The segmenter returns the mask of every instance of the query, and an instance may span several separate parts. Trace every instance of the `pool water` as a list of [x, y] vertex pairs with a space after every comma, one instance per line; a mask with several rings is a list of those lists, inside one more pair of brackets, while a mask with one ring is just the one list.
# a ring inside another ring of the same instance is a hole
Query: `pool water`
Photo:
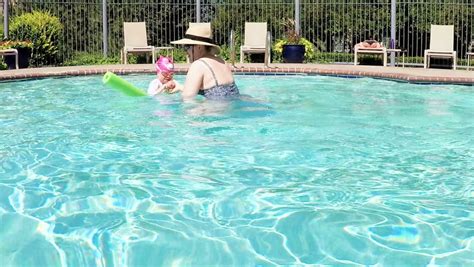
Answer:
[[[101, 76], [0, 82], [0, 266], [200, 266], [343, 265], [384, 265], [407, 266], [434, 265], [465, 266], [474, 264], [474, 87], [443, 85], [419, 85], [366, 78], [353, 79], [321, 76], [236, 76], [237, 83], [244, 96], [242, 100], [231, 102], [200, 101], [182, 105], [178, 95], [165, 95], [154, 98], [130, 98], [101, 85]], [[124, 78], [145, 89], [152, 75], [132, 75]]]

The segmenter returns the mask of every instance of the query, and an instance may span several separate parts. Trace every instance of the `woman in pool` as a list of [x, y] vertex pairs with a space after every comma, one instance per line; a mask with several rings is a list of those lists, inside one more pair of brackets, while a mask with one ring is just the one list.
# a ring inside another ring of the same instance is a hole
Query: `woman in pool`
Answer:
[[216, 55], [219, 53], [219, 47], [212, 41], [212, 34], [208, 26], [197, 25], [193, 25], [186, 31], [185, 38], [170, 43], [184, 45], [189, 58], [192, 63], [188, 70], [183, 88], [180, 88], [183, 100], [193, 99], [197, 94], [202, 95], [208, 99], [227, 99], [239, 96], [239, 91], [235, 83], [231, 68], [225, 61]]

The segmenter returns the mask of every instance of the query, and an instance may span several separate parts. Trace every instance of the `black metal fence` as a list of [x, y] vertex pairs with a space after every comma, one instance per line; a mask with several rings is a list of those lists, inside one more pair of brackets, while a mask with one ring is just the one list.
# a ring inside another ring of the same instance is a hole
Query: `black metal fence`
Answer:
[[3, 30], [4, 32], [4, 26], [3, 28], [4, 22], [4, 0], [0, 0], [0, 36], [3, 40], [4, 35]]
[[[284, 36], [283, 19], [295, 18], [295, 10], [299, 10], [301, 35], [314, 44], [320, 56], [314, 58], [312, 62], [350, 62], [354, 44], [370, 37], [374, 37], [387, 44], [391, 34], [391, 0], [226, 0], [106, 0], [106, 35], [103, 34], [103, 0], [9, 0], [9, 13], [10, 19], [17, 15], [34, 10], [46, 10], [60, 19], [64, 26], [63, 40], [65, 49], [61, 52], [63, 59], [69, 58], [77, 51], [96, 53], [104, 53], [104, 35], [107, 39], [107, 55], [117, 55], [123, 45], [123, 21], [146, 21], [150, 44], [157, 46], [167, 46], [173, 40], [181, 38], [190, 22], [211, 22], [217, 42], [228, 45], [231, 29], [237, 32], [237, 42], [243, 34], [245, 21], [267, 22], [274, 41]], [[422, 63], [423, 50], [429, 47], [430, 24], [453, 24], [455, 29], [455, 49], [458, 53], [459, 65], [465, 65], [465, 55], [474, 37], [474, 0], [396, 0], [396, 47], [407, 51], [406, 55], [414, 62]]]

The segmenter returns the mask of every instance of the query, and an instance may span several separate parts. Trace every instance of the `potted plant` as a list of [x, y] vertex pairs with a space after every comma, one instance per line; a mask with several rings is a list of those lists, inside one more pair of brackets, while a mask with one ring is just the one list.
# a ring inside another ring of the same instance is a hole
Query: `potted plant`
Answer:
[[314, 57], [314, 45], [308, 40], [302, 37], [296, 32], [295, 27], [295, 23], [293, 19], [286, 19], [283, 24], [285, 31], [284, 38], [277, 40], [273, 48], [276, 54], [281, 56], [284, 63], [302, 63], [306, 58], [310, 58]]
[[[28, 41], [2, 41], [4, 42], [0, 42], [0, 50], [3, 49], [17, 49], [18, 53], [18, 63], [20, 68], [26, 68], [29, 66], [29, 62], [31, 55], [31, 53], [33, 46], [32, 42]], [[14, 69], [15, 67], [15, 57], [13, 56], [6, 56], [4, 60], [7, 65], [8, 65], [9, 69]]]

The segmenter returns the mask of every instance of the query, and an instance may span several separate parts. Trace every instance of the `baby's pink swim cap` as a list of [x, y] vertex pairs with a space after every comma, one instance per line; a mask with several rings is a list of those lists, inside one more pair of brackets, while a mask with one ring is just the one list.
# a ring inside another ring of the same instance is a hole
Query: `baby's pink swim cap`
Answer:
[[155, 66], [157, 72], [169, 73], [173, 73], [174, 71], [174, 66], [173, 62], [171, 58], [167, 57], [160, 56], [160, 58], [156, 61]]

